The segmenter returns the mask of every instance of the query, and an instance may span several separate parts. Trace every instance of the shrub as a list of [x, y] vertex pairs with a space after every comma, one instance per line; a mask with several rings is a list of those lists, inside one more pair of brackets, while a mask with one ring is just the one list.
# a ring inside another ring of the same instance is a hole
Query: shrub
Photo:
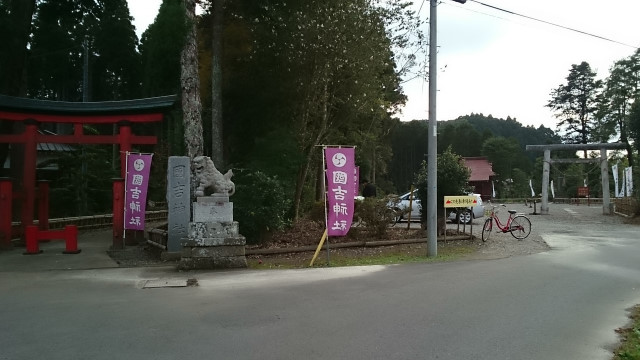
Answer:
[[290, 198], [285, 192], [284, 188], [277, 177], [271, 177], [261, 171], [243, 171], [233, 179], [236, 186], [236, 191], [232, 198], [234, 205], [234, 219], [239, 222], [240, 233], [246, 237], [248, 243], [257, 243], [265, 241], [270, 232], [281, 229], [289, 223], [287, 214], [291, 206]]
[[372, 233], [379, 238], [383, 238], [387, 237], [387, 233], [389, 226], [395, 219], [395, 213], [390, 208], [388, 204], [394, 200], [390, 195], [382, 198], [366, 198], [362, 201], [357, 201], [354, 214], [354, 222], [356, 222], [359, 218], [367, 231]]
[[[470, 189], [467, 188], [470, 175], [470, 170], [462, 164], [460, 156], [452, 152], [451, 145], [446, 151], [437, 155], [437, 195], [436, 199], [438, 223], [438, 234], [444, 233], [446, 225], [445, 221], [444, 198], [445, 195], [459, 195]], [[427, 221], [427, 199], [428, 193], [427, 170], [427, 163], [423, 160], [420, 171], [416, 176], [418, 191], [418, 196], [423, 207], [421, 214], [421, 219], [425, 224]]]
[[316, 201], [308, 212], [307, 212], [305, 217], [312, 221], [323, 225], [324, 227], [325, 221], [325, 203], [322, 201]]

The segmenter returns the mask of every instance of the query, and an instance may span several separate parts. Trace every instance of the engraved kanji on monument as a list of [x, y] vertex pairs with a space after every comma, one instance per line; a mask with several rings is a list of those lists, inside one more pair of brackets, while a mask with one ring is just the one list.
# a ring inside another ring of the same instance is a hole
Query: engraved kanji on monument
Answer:
[[181, 239], [188, 236], [188, 228], [190, 221], [190, 178], [191, 170], [189, 157], [183, 156], [171, 156], [168, 161], [167, 184], [168, 227], [167, 248], [167, 252], [179, 252], [182, 250]]

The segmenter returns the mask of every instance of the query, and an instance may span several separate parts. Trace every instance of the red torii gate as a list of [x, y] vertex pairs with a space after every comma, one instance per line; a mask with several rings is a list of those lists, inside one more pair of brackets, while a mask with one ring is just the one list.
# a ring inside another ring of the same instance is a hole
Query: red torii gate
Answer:
[[[63, 102], [11, 97], [0, 95], [0, 120], [17, 121], [24, 123], [24, 132], [20, 134], [0, 134], [0, 143], [24, 144], [24, 163], [21, 195], [21, 230], [24, 235], [26, 226], [33, 225], [36, 179], [37, 143], [82, 144], [118, 144], [120, 148], [121, 178], [125, 176], [126, 151], [130, 151], [133, 144], [152, 145], [157, 143], [157, 136], [139, 136], [132, 133], [131, 124], [161, 122], [166, 111], [173, 107], [177, 97], [174, 95], [150, 98], [119, 101], [97, 102]], [[60, 123], [73, 124], [73, 135], [47, 135], [38, 132], [38, 123]], [[84, 124], [117, 124], [119, 131], [114, 135], [86, 135], [83, 131]], [[0, 218], [8, 217], [9, 229], [0, 222], [0, 246], [10, 246], [11, 234], [11, 220], [9, 214], [0, 214]], [[123, 214], [114, 214], [114, 217], [122, 218]], [[8, 199], [10, 205], [12, 200]]]

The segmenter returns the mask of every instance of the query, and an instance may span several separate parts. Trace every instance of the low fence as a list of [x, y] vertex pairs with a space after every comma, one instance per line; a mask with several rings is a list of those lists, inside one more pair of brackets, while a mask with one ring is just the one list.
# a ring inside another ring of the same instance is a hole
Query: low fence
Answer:
[[592, 198], [556, 198], [552, 199], [553, 204], [554, 203], [569, 204], [580, 205], [602, 205], [604, 199], [600, 198], [590, 197]]
[[640, 205], [637, 199], [630, 197], [624, 198], [617, 198], [613, 199], [615, 213], [630, 217], [637, 215], [640, 211]]
[[[98, 215], [75, 217], [70, 217], [49, 219], [49, 229], [61, 229], [68, 225], [76, 225], [80, 229], [88, 230], [109, 227], [113, 225], [113, 214], [104, 214], [102, 215]], [[168, 212], [167, 210], [157, 210], [153, 211], [147, 211], [145, 215], [146, 223], [155, 222], [166, 221]], [[19, 234], [20, 228], [20, 222], [12, 222], [12, 230], [13, 234]], [[33, 224], [39, 224], [36, 219]]]
[[161, 249], [166, 250], [167, 246], [168, 236], [168, 231], [164, 229], [160, 228], [153, 228], [145, 231], [145, 235], [148, 244], [155, 246]]
[[[620, 215], [631, 217], [640, 214], [640, 204], [637, 198], [631, 197], [627, 197], [623, 198], [610, 198], [614, 208], [614, 212]], [[592, 206], [590, 205], [601, 206], [603, 203], [603, 199], [598, 197], [583, 198], [583, 197], [578, 198], [572, 197], [574, 198], [554, 198], [550, 200], [550, 203], [561, 204], [568, 204], [580, 206]], [[533, 201], [538, 204], [540, 203], [540, 198], [531, 199], [519, 198], [514, 198], [510, 199], [494, 199], [491, 201], [495, 204], [510, 203], [523, 203], [527, 206], [530, 206]]]
[[[597, 204], [602, 204], [602, 198], [590, 197], [592, 198], [556, 198], [550, 199], [549, 203], [570, 204], [580, 205]], [[492, 203], [497, 204], [522, 203], [528, 206], [534, 202], [539, 204], [542, 200], [538, 197], [539, 198], [517, 198], [499, 199], [495, 199], [491, 200]]]

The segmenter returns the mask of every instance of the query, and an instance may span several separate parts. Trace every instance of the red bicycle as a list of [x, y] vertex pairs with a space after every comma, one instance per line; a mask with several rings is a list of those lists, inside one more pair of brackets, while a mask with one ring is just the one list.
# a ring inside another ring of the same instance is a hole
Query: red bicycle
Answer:
[[[522, 240], [529, 236], [531, 229], [531, 222], [524, 214], [518, 213], [514, 210], [508, 210], [509, 215], [504, 226], [497, 215], [497, 206], [491, 206], [491, 210], [489, 210], [487, 214], [488, 218], [485, 222], [482, 231], [482, 240], [487, 242], [493, 229], [494, 221], [497, 228], [496, 232], [509, 233], [517, 239]], [[501, 206], [506, 207], [503, 203]]]

